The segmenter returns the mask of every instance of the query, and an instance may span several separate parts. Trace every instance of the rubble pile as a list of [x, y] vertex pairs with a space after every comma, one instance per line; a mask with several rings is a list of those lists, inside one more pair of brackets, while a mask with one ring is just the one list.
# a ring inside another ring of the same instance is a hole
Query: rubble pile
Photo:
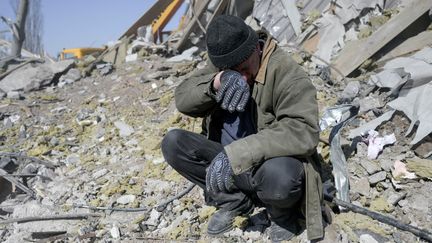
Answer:
[[[201, 189], [192, 186], [164, 162], [160, 149], [161, 139], [168, 130], [178, 128], [199, 132], [201, 121], [183, 115], [176, 110], [173, 97], [176, 86], [195, 69], [204, 67], [207, 60], [202, 48], [191, 46], [177, 56], [169, 44], [153, 44], [140, 35], [136, 38], [125, 37], [98, 56], [88, 56], [81, 60], [52, 63], [27, 63], [0, 79], [0, 179], [0, 239], [3, 243], [37, 239], [74, 241], [87, 240], [108, 241], [211, 241], [242, 242], [269, 241], [264, 234], [249, 229], [246, 218], [237, 218], [235, 229], [218, 238], [206, 236], [206, 223], [216, 208], [205, 206]], [[430, 46], [430, 1], [311, 1], [296, 1], [298, 13], [272, 14], [278, 1], [256, 1], [252, 15], [278, 39], [279, 43], [309, 74], [317, 90], [321, 119], [320, 153], [323, 159], [323, 179], [333, 181], [337, 189], [337, 198], [396, 219], [401, 223], [424, 229], [432, 229], [432, 132], [429, 94], [432, 82], [432, 50]], [[333, 210], [331, 224], [327, 225], [324, 242], [421, 242], [425, 240], [413, 234], [382, 223], [369, 217], [329, 204]], [[407, 25], [396, 33], [394, 25], [402, 16]], [[293, 241], [308, 242], [304, 232]], [[272, 23], [271, 16], [282, 19]], [[250, 222], [259, 217], [258, 210]], [[279, 1], [282, 7], [288, 1]]]

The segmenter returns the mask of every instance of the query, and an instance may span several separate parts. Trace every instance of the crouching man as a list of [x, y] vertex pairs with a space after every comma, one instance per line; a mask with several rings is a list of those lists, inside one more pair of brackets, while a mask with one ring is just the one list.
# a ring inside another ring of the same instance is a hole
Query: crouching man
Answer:
[[267, 231], [272, 241], [289, 240], [298, 232], [297, 218], [305, 218], [309, 240], [321, 238], [323, 234], [321, 210], [322, 187], [316, 150], [319, 138], [318, 111], [315, 89], [305, 72], [284, 51], [280, 49], [270, 35], [263, 32], [256, 33], [238, 17], [223, 15], [216, 18], [208, 25], [206, 43], [210, 62], [203, 70], [197, 70], [177, 87], [175, 94], [176, 105], [179, 111], [192, 117], [203, 117], [203, 132], [199, 134], [177, 129], [168, 132], [162, 142], [162, 151], [166, 161], [183, 176], [203, 189], [206, 203], [219, 209], [211, 218], [208, 224], [208, 233], [212, 235], [220, 234], [231, 229], [235, 217], [250, 214], [256, 206], [265, 207], [272, 223]]

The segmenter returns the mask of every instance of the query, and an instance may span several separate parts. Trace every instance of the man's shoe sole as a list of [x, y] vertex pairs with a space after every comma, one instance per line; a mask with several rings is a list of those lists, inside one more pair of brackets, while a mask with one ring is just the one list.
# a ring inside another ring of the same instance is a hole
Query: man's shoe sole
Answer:
[[224, 233], [229, 231], [234, 228], [232, 224], [218, 231], [213, 231], [207, 230], [207, 232], [209, 235], [214, 236], [220, 235]]

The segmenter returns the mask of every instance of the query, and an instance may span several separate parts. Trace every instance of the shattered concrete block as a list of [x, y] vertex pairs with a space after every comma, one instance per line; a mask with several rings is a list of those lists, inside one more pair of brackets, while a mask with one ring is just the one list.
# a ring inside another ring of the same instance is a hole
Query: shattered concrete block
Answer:
[[420, 194], [414, 194], [408, 199], [409, 203], [408, 205], [412, 208], [419, 211], [423, 213], [428, 213], [429, 209], [429, 201], [426, 195]]
[[79, 155], [76, 154], [72, 154], [67, 157], [65, 162], [68, 164], [78, 164], [80, 162], [80, 158]]
[[102, 63], [104, 64], [100, 64], [96, 65], [96, 67], [99, 71], [101, 75], [105, 75], [109, 74], [112, 70], [113, 68], [111, 63]]
[[16, 91], [9, 91], [7, 94], [7, 98], [12, 99], [18, 100], [22, 98], [23, 97], [21, 93], [22, 92]]
[[115, 201], [119, 204], [125, 205], [131, 203], [135, 201], [136, 197], [135, 195], [124, 195], [120, 197]]
[[378, 241], [370, 235], [368, 234], [362, 234], [359, 239], [360, 243], [378, 243]]
[[74, 64], [74, 60], [66, 60], [58, 62], [49, 64], [42, 64], [35, 67], [29, 66], [24, 67], [14, 71], [0, 81], [0, 89], [6, 92], [17, 90], [23, 90], [27, 92], [30, 91], [39, 89], [44, 86], [51, 84], [56, 74], [62, 73], [69, 69]]
[[93, 179], [97, 179], [105, 175], [110, 171], [105, 168], [104, 168], [100, 170], [99, 170], [94, 173], [93, 173], [92, 177]]
[[132, 62], [137, 60], [138, 58], [138, 54], [136, 53], [128, 55], [125, 57], [125, 62]]
[[374, 174], [382, 170], [381, 169], [376, 163], [375, 163], [365, 159], [363, 159], [360, 163], [361, 165], [368, 173], [370, 175]]
[[370, 185], [368, 179], [369, 178], [364, 177], [352, 183], [350, 188], [352, 192], [358, 193], [361, 195], [368, 197], [370, 196]]
[[151, 162], [155, 165], [161, 164], [166, 161], [165, 160], [163, 157], [158, 157], [160, 158], [156, 158]]
[[61, 76], [59, 80], [61, 82], [63, 82], [67, 84], [70, 84], [80, 79], [81, 79], [81, 73], [79, 69], [71, 68], [66, 74]]
[[181, 54], [168, 59], [167, 58], [167, 62], [175, 62], [188, 61], [192, 61], [194, 57], [194, 55], [199, 49], [198, 47], [194, 46], [182, 52]]
[[382, 172], [379, 172], [368, 177], [369, 183], [372, 185], [374, 185], [381, 181], [384, 181], [386, 178], [386, 172], [384, 171], [380, 171]]
[[407, 193], [405, 192], [401, 192], [399, 193], [395, 192], [391, 192], [389, 196], [387, 197], [387, 201], [390, 205], [397, 206], [395, 205], [399, 203], [398, 202], [406, 197]]
[[368, 111], [375, 108], [383, 106], [382, 105], [382, 103], [380, 99], [376, 97], [368, 96], [363, 99], [359, 100], [360, 108], [359, 113], [367, 112]]
[[161, 215], [162, 214], [155, 209], [151, 209], [153, 210], [150, 213], [150, 218], [145, 222], [147, 226], [148, 225], [153, 226], [157, 226], [159, 223], [159, 219]]
[[115, 239], [119, 239], [121, 235], [120, 232], [119, 228], [115, 225], [110, 229], [110, 231], [111, 237]]
[[353, 82], [349, 82], [343, 91], [341, 95], [341, 98], [347, 100], [351, 100], [355, 98], [358, 94], [360, 90], [360, 82], [358, 81], [351, 81]]

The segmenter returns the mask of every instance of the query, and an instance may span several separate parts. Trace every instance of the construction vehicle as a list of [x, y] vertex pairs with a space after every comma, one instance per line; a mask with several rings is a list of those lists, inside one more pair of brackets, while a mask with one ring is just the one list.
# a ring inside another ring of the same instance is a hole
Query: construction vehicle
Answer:
[[[184, 2], [184, 0], [157, 0], [151, 8], [130, 27], [119, 39], [135, 35], [138, 28], [142, 26], [146, 26], [151, 25], [152, 27], [152, 32], [155, 43], [158, 39], [162, 43], [162, 36], [164, 27], [166, 26], [173, 16]], [[181, 19], [184, 20], [184, 18]]]
[[84, 57], [85, 55], [94, 54], [98, 54], [102, 53], [105, 49], [106, 48], [96, 48], [87, 47], [83, 48], [79, 48], [65, 49], [64, 48], [60, 54], [60, 60], [71, 59], [80, 59]]

